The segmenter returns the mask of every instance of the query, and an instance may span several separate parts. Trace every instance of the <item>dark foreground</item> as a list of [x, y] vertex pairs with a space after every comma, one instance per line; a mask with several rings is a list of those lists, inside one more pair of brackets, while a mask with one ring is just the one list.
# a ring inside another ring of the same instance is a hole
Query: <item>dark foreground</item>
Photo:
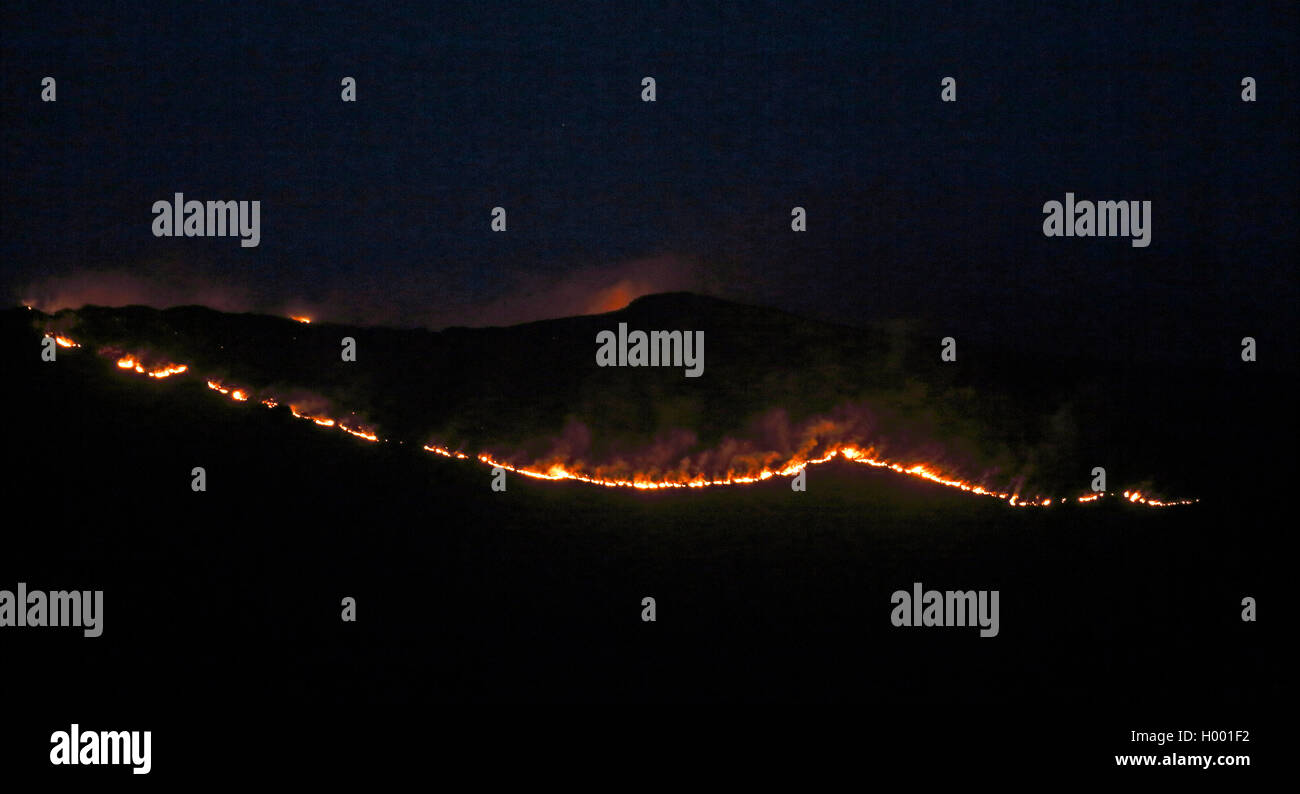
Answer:
[[[869, 705], [870, 725], [922, 718], [994, 721], [1017, 710], [1047, 713], [1057, 731], [1100, 719], [1104, 747], [1126, 753], [1118, 737], [1150, 725], [1120, 715], [1191, 715], [1190, 728], [1260, 727], [1246, 717], [1280, 697], [1285, 664], [1275, 652], [1281, 584], [1278, 536], [1289, 523], [1280, 501], [1235, 497], [1236, 480], [1195, 507], [1154, 510], [1110, 505], [1023, 511], [851, 464], [812, 469], [806, 493], [792, 493], [785, 479], [752, 487], [650, 494], [509, 479], [507, 493], [492, 493], [487, 469], [394, 444], [369, 445], [256, 406], [232, 404], [183, 379], [154, 383], [104, 373], [103, 363], [86, 354], [76, 366], [23, 366], [10, 384], [5, 549], [0, 558], [0, 588], [104, 589], [104, 636], [91, 639], [72, 629], [5, 629], [2, 664], [9, 706], [25, 710], [24, 725], [51, 725], [31, 752], [48, 752], [47, 733], [83, 715], [132, 713], [209, 724], [236, 713], [245, 724], [366, 704], [391, 704], [425, 714], [424, 704], [490, 701], [814, 701]], [[890, 625], [890, 594], [918, 582], [937, 589], [997, 589], [1001, 592], [1000, 634], [982, 639], [975, 629], [908, 629]], [[1239, 619], [1244, 595], [1263, 604], [1258, 624]], [[207, 468], [208, 492], [190, 491], [193, 466]], [[644, 596], [657, 599], [657, 622], [640, 620]], [[357, 622], [341, 621], [343, 597], [357, 599]], [[1016, 742], [1047, 740], [1021, 724]]]

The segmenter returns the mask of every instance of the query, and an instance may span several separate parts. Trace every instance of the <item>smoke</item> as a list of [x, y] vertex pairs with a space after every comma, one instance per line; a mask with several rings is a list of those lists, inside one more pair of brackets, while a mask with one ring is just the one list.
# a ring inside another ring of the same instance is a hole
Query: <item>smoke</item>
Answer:
[[145, 272], [97, 269], [42, 277], [25, 283], [11, 298], [48, 313], [90, 305], [112, 306], [143, 305], [161, 309], [186, 305], [199, 305], [225, 312], [255, 312], [362, 325], [378, 325], [431, 328], [517, 325], [538, 320], [615, 311], [641, 296], [659, 292], [689, 290], [697, 286], [692, 263], [671, 254], [571, 269], [561, 274], [539, 275], [521, 271], [497, 280], [497, 287], [443, 281], [435, 276], [389, 273], [380, 265], [363, 276], [344, 279], [340, 274], [303, 267], [295, 278], [254, 271], [218, 272], [172, 263], [151, 264]]
[[999, 455], [981, 454], [969, 439], [948, 443], [935, 439], [930, 429], [856, 402], [843, 404], [829, 413], [793, 422], [785, 409], [775, 408], [758, 415], [743, 429], [711, 445], [702, 445], [695, 431], [684, 428], [662, 429], [650, 441], [596, 443], [587, 424], [572, 418], [556, 437], [510, 448], [490, 448], [489, 455], [516, 468], [543, 473], [560, 469], [570, 474], [605, 481], [687, 482], [701, 478], [712, 481], [755, 478], [784, 472], [850, 448], [862, 457], [899, 463], [908, 468], [919, 463], [936, 476], [1015, 494], [1025, 488], [1028, 470]]
[[[292, 322], [236, 317], [214, 319], [205, 313], [175, 313], [178, 330], [187, 328], [185, 318], [201, 317], [203, 331], [225, 339], [226, 345], [188, 344], [184, 331], [167, 331], [167, 319], [147, 312], [120, 313], [98, 310], [59, 319], [75, 339], [111, 359], [129, 353], [134, 362], [126, 369], [156, 380], [175, 362], [193, 366], [186, 379], [211, 379], [209, 386], [236, 401], [274, 403], [317, 423], [413, 441], [422, 437], [431, 446], [480, 455], [530, 473], [562, 473], [604, 482], [678, 483], [747, 480], [783, 474], [834, 454], [892, 464], [900, 472], [921, 464], [925, 470], [911, 474], [1025, 497], [1054, 496], [1077, 489], [1079, 421], [1070, 402], [1059, 403], [1055, 412], [1034, 414], [1013, 410], [1008, 424], [1006, 406], [967, 388], [943, 389], [892, 375], [873, 387], [852, 387], [851, 381], [818, 380], [808, 368], [792, 371], [803, 375], [771, 382], [777, 385], [744, 390], [748, 403], [730, 390], [716, 406], [709, 402], [719, 391], [700, 392], [674, 378], [664, 383], [686, 390], [597, 387], [583, 398], [539, 409], [535, 402], [545, 383], [564, 391], [554, 371], [518, 381], [513, 388], [478, 388], [473, 380], [445, 402], [429, 405], [429, 374], [420, 372], [421, 355], [399, 379], [371, 379], [375, 372], [392, 373], [383, 362], [344, 376], [304, 363], [316, 360], [305, 346], [288, 355], [283, 340], [313, 334]], [[534, 361], [543, 355], [530, 345], [540, 336], [535, 328], [520, 328], [496, 351]], [[483, 338], [501, 346], [502, 333], [449, 336], [478, 351]], [[142, 336], [168, 340], [172, 355], [163, 355]], [[770, 363], [763, 349], [740, 358]], [[429, 334], [411, 333], [416, 353]], [[336, 355], [332, 336], [321, 349]], [[581, 369], [570, 373], [582, 383]]]
[[20, 290], [19, 298], [22, 302], [48, 313], [90, 305], [114, 306], [143, 305], [158, 308], [198, 304], [221, 311], [234, 312], [253, 311], [257, 306], [251, 290], [231, 283], [209, 280], [196, 273], [162, 267], [148, 275], [118, 270], [91, 270], [68, 274], [49, 276], [29, 283]]
[[519, 324], [538, 320], [617, 311], [640, 296], [663, 292], [688, 291], [698, 287], [694, 264], [690, 261], [671, 254], [621, 262], [611, 265], [580, 268], [558, 277], [517, 274], [501, 297], [485, 302], [440, 309], [430, 314], [429, 328], [437, 325], [494, 326]]

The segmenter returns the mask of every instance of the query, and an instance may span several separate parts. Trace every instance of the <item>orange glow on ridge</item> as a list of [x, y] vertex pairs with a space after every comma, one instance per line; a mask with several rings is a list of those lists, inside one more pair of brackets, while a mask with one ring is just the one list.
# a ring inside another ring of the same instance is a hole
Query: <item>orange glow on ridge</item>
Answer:
[[[561, 462], [542, 464], [540, 468], [512, 465], [496, 458], [491, 453], [481, 453], [474, 458], [481, 463], [535, 479], [552, 481], [569, 480], [598, 486], [654, 490], [751, 484], [777, 477], [793, 477], [810, 466], [825, 463], [838, 457], [856, 463], [884, 469], [976, 495], [995, 498], [1015, 507], [1049, 507], [1055, 500], [1044, 497], [1022, 498], [1021, 494], [996, 491], [941, 471], [935, 466], [922, 462], [907, 464], [876, 457], [875, 447], [864, 448], [851, 444], [838, 444], [818, 457], [795, 456], [783, 464], [741, 471], [729, 470], [724, 477], [710, 478], [701, 473], [653, 474], [634, 474], [629, 478], [611, 479], [571, 469]], [[336, 428], [353, 436], [371, 442], [382, 440], [373, 430], [359, 426], [350, 426], [329, 416], [305, 414], [292, 404], [288, 406], [293, 417], [310, 421], [321, 427]], [[117, 367], [158, 378], [188, 372], [188, 366], [172, 364], [152, 370], [146, 369], [136, 356], [126, 355], [116, 360]], [[1123, 491], [1123, 498], [1130, 503], [1156, 507], [1194, 504], [1198, 499], [1163, 501], [1143, 496], [1140, 491]], [[216, 380], [206, 380], [207, 387], [238, 402], [249, 402], [251, 393], [248, 389], [228, 387]], [[423, 450], [460, 461], [470, 459], [469, 454], [426, 443]], [[1076, 497], [1078, 503], [1095, 502], [1108, 495], [1103, 492]], [[262, 396], [256, 400], [270, 409], [281, 403], [273, 396]], [[80, 346], [68, 339], [69, 346]]]

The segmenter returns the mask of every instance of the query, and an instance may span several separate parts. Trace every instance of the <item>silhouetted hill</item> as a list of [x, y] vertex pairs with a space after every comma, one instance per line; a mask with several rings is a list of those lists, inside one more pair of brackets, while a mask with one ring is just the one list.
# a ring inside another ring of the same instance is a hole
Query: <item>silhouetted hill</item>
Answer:
[[[221, 399], [194, 378], [146, 379], [84, 349], [42, 363], [29, 312], [0, 314], [10, 499], [0, 585], [105, 589], [105, 634], [94, 641], [53, 629], [6, 635], [7, 658], [21, 665], [22, 696], [65, 711], [181, 704], [189, 714], [283, 700], [316, 704], [506, 700], [753, 700], [970, 704], [985, 708], [1049, 701], [1079, 707], [1099, 700], [1175, 704], [1268, 701], [1277, 695], [1284, 658], [1267, 646], [1268, 624], [1244, 624], [1237, 615], [1243, 593], [1275, 604], [1277, 576], [1260, 569], [1274, 554], [1287, 508], [1284, 502], [1216, 491], [1194, 508], [1151, 511], [1115, 504], [1025, 512], [875, 469], [832, 462], [810, 474], [807, 493], [793, 493], [783, 479], [745, 487], [649, 493], [510, 478], [508, 492], [495, 493], [485, 468], [396, 444], [368, 444], [256, 406]], [[202, 310], [94, 310], [53, 320], [79, 320], [86, 339], [131, 331], [171, 340], [201, 362], [270, 370], [279, 364], [325, 388], [357, 376], [327, 360], [343, 331], [357, 333], [363, 359], [418, 348], [443, 363], [424, 374], [431, 394], [457, 355], [493, 372], [477, 353], [500, 354], [512, 368], [533, 364], [505, 342], [566, 355], [569, 332], [583, 339], [613, 318], [583, 318], [516, 329], [430, 333], [300, 326], [276, 318], [223, 315]], [[1004, 624], [996, 641], [961, 630], [919, 632], [891, 627], [889, 593], [917, 581], [940, 588], [1001, 588]], [[760, 310], [713, 306], [709, 314], [755, 318], [752, 331], [773, 320]], [[829, 343], [848, 331], [790, 322], [790, 329]], [[637, 323], [663, 316], [649, 300], [620, 315]], [[640, 622], [641, 598], [658, 598], [658, 623]], [[358, 598], [359, 622], [341, 622], [342, 597]], [[557, 380], [599, 383], [599, 373], [560, 371]], [[194, 466], [206, 468], [207, 491], [190, 489]], [[799, 360], [777, 337], [773, 359]], [[103, 687], [70, 687], [90, 670]], [[530, 388], [541, 389], [550, 370], [537, 365]], [[849, 345], [883, 344], [869, 335]]]
[[[1106, 466], [1112, 487], [1140, 486], [1170, 497], [1203, 496], [1234, 474], [1207, 470], [1233, 454], [1243, 454], [1241, 420], [1277, 413], [1269, 385], [1276, 377], [1242, 366], [1151, 368], [1108, 365], [1080, 356], [1023, 361], [957, 339], [957, 362], [940, 360], [942, 330], [904, 322], [874, 323], [858, 329], [810, 321], [783, 312], [684, 293], [646, 296], [613, 313], [536, 322], [512, 327], [432, 331], [303, 323], [271, 316], [223, 313], [196, 306], [169, 309], [88, 307], [47, 316], [21, 309], [6, 313], [8, 326], [20, 324], [28, 337], [44, 326], [72, 335], [92, 351], [106, 348], [192, 367], [183, 380], [210, 379], [372, 427], [383, 437], [477, 452], [486, 450], [517, 465], [560, 463], [605, 472], [698, 470], [713, 476], [841, 441], [873, 446], [891, 460], [932, 463], [982, 483], [1061, 495], [1087, 491], [1093, 466]], [[685, 378], [684, 367], [601, 367], [596, 364], [597, 335], [624, 323], [632, 330], [703, 331], [703, 376]], [[356, 339], [357, 361], [341, 361], [342, 338]]]

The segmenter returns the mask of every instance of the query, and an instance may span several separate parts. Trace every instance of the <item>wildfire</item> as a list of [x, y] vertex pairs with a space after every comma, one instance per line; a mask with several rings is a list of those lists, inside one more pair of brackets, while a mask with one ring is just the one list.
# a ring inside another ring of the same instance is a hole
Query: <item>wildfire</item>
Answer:
[[335, 420], [322, 416], [313, 416], [300, 413], [297, 408], [291, 404], [290, 411], [295, 418], [311, 420], [318, 425], [325, 427], [331, 427], [335, 425]]
[[[905, 465], [873, 457], [873, 450], [848, 445], [837, 447], [820, 457], [792, 460], [778, 467], [765, 467], [755, 472], [737, 473], [732, 471], [724, 478], [711, 479], [701, 474], [657, 479], [648, 475], [635, 475], [630, 479], [613, 479], [590, 475], [571, 470], [561, 463], [554, 463], [542, 468], [516, 466], [484, 453], [476, 457], [481, 463], [534, 479], [553, 481], [569, 480], [612, 488], [632, 488], [640, 490], [656, 490], [682, 488], [698, 488], [756, 483], [776, 477], [788, 477], [796, 475], [810, 466], [825, 463], [838, 457], [877, 468], [886, 468], [897, 473], [922, 479], [973, 494], [996, 498], [1016, 507], [1044, 507], [1067, 502], [1065, 498], [1056, 499], [1046, 498], [1023, 499], [1017, 494], [994, 491], [979, 485], [941, 474], [924, 464]], [[1134, 503], [1157, 507], [1193, 504], [1200, 500], [1161, 501], [1142, 497], [1136, 492], [1125, 492], [1125, 498]], [[439, 446], [426, 444], [424, 450], [447, 458], [468, 459], [468, 455]], [[1077, 498], [1081, 502], [1092, 502], [1106, 494], [1096, 494]]]
[[165, 378], [172, 375], [184, 373], [188, 371], [188, 366], [184, 365], [170, 365], [161, 369], [150, 371], [148, 375], [154, 378]]
[[294, 320], [301, 323], [308, 324], [312, 322], [309, 317], [301, 316], [290, 316], [290, 319]]
[[[296, 406], [290, 403], [289, 408], [292, 415], [296, 418], [310, 421], [319, 426], [329, 428], [335, 427], [355, 437], [372, 442], [377, 442], [382, 439], [372, 430], [359, 426], [350, 426], [328, 416], [305, 414]], [[248, 389], [228, 387], [218, 380], [206, 380], [207, 387], [238, 402], [248, 402], [251, 398], [251, 393]], [[256, 400], [266, 408], [274, 408], [281, 404], [278, 400], [270, 395]]]
[[469, 457], [465, 453], [457, 452], [452, 452], [446, 449], [439, 447], [427, 445], [423, 445], [425, 450], [431, 452], [441, 455], [445, 457], [460, 459], [466, 459]]
[[1183, 505], [1195, 503], [1200, 500], [1186, 500], [1164, 501], [1143, 496], [1140, 491], [1124, 491], [1122, 496], [1131, 503], [1135, 503], [1150, 506], [1161, 507], [1175, 505]]
[[145, 374], [152, 378], [161, 379], [169, 377], [173, 375], [185, 373], [189, 369], [187, 365], [168, 364], [161, 367], [150, 369], [145, 367], [140, 360], [133, 356], [127, 355], [117, 360], [117, 366], [122, 369], [132, 371], [141, 374]]
[[368, 441], [375, 442], [379, 440], [378, 436], [376, 434], [367, 432], [359, 429], [351, 428], [339, 422], [339, 426], [341, 430], [354, 436]]
[[[608, 487], [629, 487], [644, 490], [655, 490], [673, 488], [696, 488], [757, 483], [776, 477], [791, 477], [810, 466], [825, 463], [838, 457], [878, 468], [883, 468], [975, 494], [996, 497], [1016, 506], [1047, 506], [1051, 504], [1050, 498], [1039, 501], [1019, 501], [1016, 495], [987, 490], [981, 486], [937, 474], [923, 464], [916, 464], [910, 467], [872, 457], [869, 451], [853, 446], [844, 446], [833, 449], [821, 457], [792, 460], [778, 467], [765, 467], [755, 472], [736, 473], [731, 471], [726, 477], [711, 479], [701, 474], [659, 480], [649, 476], [634, 476], [630, 479], [611, 479], [588, 475], [570, 470], [560, 463], [552, 464], [544, 470], [515, 466], [494, 458], [489, 454], [480, 454], [477, 459], [486, 465], [497, 467], [532, 478], [548, 480], [571, 480]], [[466, 458], [465, 454], [426, 444], [424, 449], [447, 457]]]
[[[729, 471], [724, 477], [710, 478], [701, 473], [668, 475], [656, 474], [635, 474], [628, 478], [608, 478], [574, 469], [559, 461], [536, 467], [512, 465], [485, 452], [474, 457], [481, 463], [535, 479], [553, 481], [568, 480], [605, 487], [656, 490], [675, 488], [699, 488], [757, 483], [776, 477], [793, 477], [808, 468], [839, 458], [856, 463], [884, 469], [976, 495], [994, 498], [1016, 507], [1047, 507], [1070, 500], [1043, 497], [1023, 498], [1020, 494], [997, 491], [940, 471], [937, 467], [923, 462], [906, 464], [878, 457], [875, 448], [843, 444], [834, 446], [818, 457], [796, 456], [780, 465], [763, 467], [752, 471]], [[291, 416], [325, 428], [335, 428], [371, 443], [382, 440], [374, 431], [361, 426], [352, 426], [329, 416], [307, 413], [290, 403]], [[189, 366], [170, 364], [149, 370], [135, 355], [125, 355], [115, 361], [119, 368], [159, 378], [187, 372]], [[1139, 491], [1123, 491], [1123, 499], [1132, 504], [1157, 507], [1195, 504], [1197, 499], [1165, 501], [1145, 496]], [[228, 387], [218, 380], [206, 380], [207, 387], [238, 402], [248, 402], [252, 392], [243, 388]], [[451, 459], [468, 460], [471, 455], [433, 444], [424, 444], [423, 450]], [[1103, 492], [1076, 497], [1077, 503], [1093, 503], [1110, 494]], [[262, 396], [257, 401], [270, 409], [281, 404], [274, 396]], [[81, 347], [67, 337], [58, 336], [55, 341], [63, 347]], [[311, 322], [308, 318], [295, 318], [302, 322]]]

